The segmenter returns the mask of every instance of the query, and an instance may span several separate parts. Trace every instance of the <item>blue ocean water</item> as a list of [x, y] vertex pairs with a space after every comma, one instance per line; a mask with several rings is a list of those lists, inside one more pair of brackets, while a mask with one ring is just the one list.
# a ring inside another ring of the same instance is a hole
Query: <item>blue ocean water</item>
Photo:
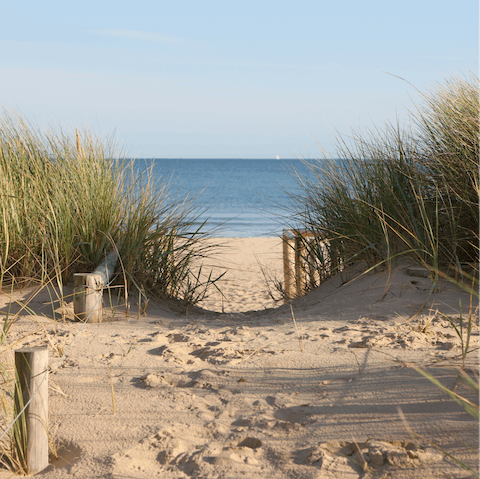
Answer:
[[172, 190], [179, 191], [180, 195], [197, 195], [202, 192], [196, 201], [200, 204], [211, 199], [215, 205], [199, 217], [199, 223], [206, 221], [206, 228], [219, 227], [218, 236], [227, 237], [253, 237], [258, 236], [271, 237], [280, 235], [283, 227], [279, 215], [286, 213], [274, 205], [286, 206], [289, 202], [289, 192], [293, 194], [297, 186], [293, 177], [289, 172], [293, 166], [300, 172], [305, 172], [305, 168], [301, 160], [221, 159], [137, 159], [136, 163], [140, 169], [153, 164], [155, 172], [159, 172], [165, 177], [172, 177], [174, 184]]

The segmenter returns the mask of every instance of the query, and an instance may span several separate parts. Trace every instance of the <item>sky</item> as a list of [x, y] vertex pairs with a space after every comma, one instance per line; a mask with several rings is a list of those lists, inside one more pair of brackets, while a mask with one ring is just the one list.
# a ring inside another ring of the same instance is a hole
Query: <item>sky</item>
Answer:
[[479, 0], [405, 0], [401, 2], [344, 0], [331, 1], [210, 0], [50, 1], [0, 0], [0, 106], [10, 112], [17, 111], [41, 128], [51, 124], [65, 128], [90, 128], [101, 137], [114, 134], [129, 156], [149, 158], [318, 158], [321, 154], [317, 141], [328, 154], [335, 157], [335, 136], [390, 121], [403, 121], [421, 92], [454, 74], [478, 73]]

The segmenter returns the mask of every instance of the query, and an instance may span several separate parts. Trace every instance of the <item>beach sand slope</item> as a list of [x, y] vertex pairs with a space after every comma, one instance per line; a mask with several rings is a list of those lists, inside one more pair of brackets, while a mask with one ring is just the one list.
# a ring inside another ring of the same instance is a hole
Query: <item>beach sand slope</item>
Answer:
[[[421, 367], [458, 394], [476, 403], [477, 396], [459, 376], [457, 368], [461, 363], [461, 343], [443, 313], [457, 319], [460, 299], [464, 316], [468, 317], [470, 296], [450, 283], [441, 284], [439, 292], [430, 295], [430, 279], [408, 275], [406, 263], [392, 270], [359, 276], [359, 271], [351, 270], [332, 278], [304, 297], [274, 309], [268, 309], [265, 295], [252, 300], [251, 288], [267, 290], [258, 271], [253, 273], [254, 262], [241, 259], [231, 280], [229, 293], [249, 306], [242, 308], [223, 300], [224, 315], [221, 297], [210, 298], [210, 311], [194, 308], [186, 314], [171, 304], [151, 304], [140, 320], [133, 304], [127, 315], [120, 311], [100, 324], [81, 324], [70, 321], [71, 305], [63, 309], [68, 319], [61, 321], [61, 307], [54, 314], [44, 291], [31, 301], [32, 315], [23, 315], [12, 328], [8, 341], [14, 348], [47, 344], [50, 349], [50, 433], [59, 457], [40, 475], [46, 478], [154, 478], [358, 478], [373, 477], [405, 478], [472, 477], [431, 444], [438, 445], [478, 472], [478, 423], [457, 403], [413, 368]], [[270, 254], [272, 244], [264, 243], [256, 252], [268, 268], [281, 272], [281, 250]], [[471, 350], [465, 365], [471, 376], [478, 368], [478, 321], [472, 332]], [[243, 258], [247, 257], [238, 241], [231, 244]], [[408, 428], [432, 442], [410, 437]], [[263, 242], [243, 242], [249, 249]], [[62, 362], [57, 361], [73, 340]], [[3, 355], [5, 364], [11, 356], [11, 350]], [[25, 300], [27, 290], [15, 293]], [[0, 477], [10, 477], [4, 470]]]

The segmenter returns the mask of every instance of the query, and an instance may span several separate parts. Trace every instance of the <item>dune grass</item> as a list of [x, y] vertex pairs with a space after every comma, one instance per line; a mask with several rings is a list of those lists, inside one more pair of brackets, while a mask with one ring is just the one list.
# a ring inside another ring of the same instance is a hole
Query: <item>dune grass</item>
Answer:
[[[479, 160], [478, 151], [479, 97], [478, 80], [472, 73], [465, 77], [455, 76], [421, 95], [422, 102], [410, 113], [410, 123], [403, 125], [390, 123], [346, 136], [338, 135], [336, 160], [324, 159], [305, 162], [309, 173], [302, 175], [293, 170], [300, 192], [291, 196], [290, 217], [295, 225], [314, 233], [321, 241], [328, 257], [336, 259], [333, 271], [352, 262], [365, 261], [368, 267], [388, 266], [401, 257], [408, 257], [429, 269], [435, 285], [442, 273], [457, 280], [464, 280], [478, 276], [479, 217], [478, 212], [478, 174]], [[317, 264], [325, 264], [325, 259], [319, 247], [305, 244], [309, 254], [317, 257]]]
[[[435, 292], [441, 279], [450, 281], [469, 291], [471, 299], [479, 294], [479, 81], [472, 73], [463, 77], [454, 76], [424, 93], [420, 93], [421, 103], [410, 112], [410, 122], [405, 125], [388, 123], [371, 129], [337, 137], [337, 158], [305, 162], [309, 173], [302, 175], [293, 170], [300, 191], [291, 196], [288, 226], [314, 233], [315, 241], [304, 239], [304, 262], [318, 269], [321, 279], [334, 274], [351, 263], [364, 262], [366, 271], [381, 267], [390, 268], [400, 258], [409, 258], [429, 270], [432, 281], [431, 293]], [[459, 378], [478, 393], [478, 374], [471, 378], [466, 371], [466, 358], [470, 351], [470, 337], [473, 324], [478, 328], [478, 308], [474, 309], [471, 301], [467, 320], [461, 315], [458, 323], [445, 316], [461, 343], [462, 359]], [[416, 370], [460, 404], [478, 422], [478, 406], [443, 385], [423, 368], [413, 366]], [[436, 445], [432, 443], [457, 464], [477, 478], [479, 474]], [[431, 442], [406, 427], [412, 436]]]
[[[87, 130], [67, 132], [61, 128], [44, 131], [29, 123], [19, 114], [4, 112], [0, 119], [0, 293], [11, 297], [6, 311], [0, 311], [4, 318], [0, 341], [0, 376], [3, 381], [0, 399], [0, 421], [5, 428], [14, 419], [15, 371], [8, 356], [15, 344], [8, 344], [8, 333], [22, 313], [36, 315], [28, 308], [31, 301], [44, 288], [51, 296], [51, 303], [71, 301], [64, 290], [75, 272], [91, 272], [113, 249], [119, 253], [115, 284], [122, 289], [127, 311], [129, 302], [138, 299], [139, 311], [144, 313], [150, 298], [174, 298], [182, 301], [187, 307], [202, 299], [216, 283], [216, 278], [203, 272], [199, 265], [215, 246], [211, 241], [203, 241], [211, 236], [197, 225], [197, 219], [204, 211], [197, 200], [177, 196], [172, 178], [163, 178], [153, 173], [153, 166], [145, 171], [138, 171], [133, 160], [126, 159], [112, 138], [99, 138]], [[1, 440], [0, 464], [14, 472], [26, 472], [25, 445], [17, 443], [17, 428], [23, 424], [18, 421]], [[13, 300], [15, 288], [35, 285], [29, 297], [22, 303]], [[55, 344], [45, 329], [45, 336], [56, 353], [63, 359], [66, 348]], [[112, 388], [112, 407], [115, 412], [114, 392]], [[11, 306], [15, 303], [15, 314], [11, 313]], [[118, 293], [109, 289], [109, 295]]]
[[216, 281], [210, 275], [205, 282], [192, 267], [193, 261], [208, 254], [210, 247], [201, 241], [206, 235], [194, 223], [201, 212], [193, 202], [193, 198], [180, 198], [175, 193], [171, 179], [154, 176], [153, 169], [141, 172], [135, 169], [135, 161], [126, 159], [111, 138], [99, 138], [87, 130], [68, 133], [61, 128], [42, 131], [25, 121], [20, 114], [4, 112], [0, 124], [0, 285], [33, 281], [47, 282], [54, 278], [61, 290], [75, 272], [90, 272], [113, 248], [118, 249], [121, 267], [120, 280], [128, 291], [132, 288], [157, 297], [173, 297], [195, 304]]

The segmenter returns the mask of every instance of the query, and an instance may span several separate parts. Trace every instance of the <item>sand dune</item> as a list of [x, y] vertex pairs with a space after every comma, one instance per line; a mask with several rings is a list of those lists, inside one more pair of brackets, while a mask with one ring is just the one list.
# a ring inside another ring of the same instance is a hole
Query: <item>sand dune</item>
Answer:
[[[11, 345], [50, 345], [52, 366], [70, 342], [75, 339], [64, 360], [51, 372], [50, 403], [50, 428], [59, 456], [41, 476], [46, 478], [156, 478], [352, 478], [373, 477], [406, 478], [472, 477], [427, 441], [413, 441], [405, 427], [409, 427], [478, 471], [478, 424], [464, 409], [410, 366], [422, 366], [451, 389], [475, 402], [478, 396], [459, 378], [460, 341], [440, 311], [454, 318], [459, 316], [459, 298], [468, 317], [469, 295], [449, 283], [442, 284], [439, 292], [429, 296], [430, 279], [407, 275], [407, 263], [399, 264], [390, 276], [386, 271], [358, 277], [358, 270], [348, 270], [291, 304], [297, 323], [293, 324], [290, 304], [267, 310], [274, 305], [256, 259], [281, 280], [281, 249], [278, 239], [236, 239], [224, 241], [232, 246], [216, 264], [231, 268], [224, 282], [224, 297], [213, 295], [198, 308], [183, 314], [169, 304], [150, 304], [146, 316], [138, 317], [133, 304], [127, 317], [121, 311], [101, 324], [82, 325], [68, 320], [54, 322], [47, 294], [38, 295], [30, 305], [37, 314], [43, 311], [46, 316], [26, 316], [17, 322], [8, 338]], [[471, 338], [472, 353], [467, 356], [468, 370], [478, 370], [478, 319]]]

